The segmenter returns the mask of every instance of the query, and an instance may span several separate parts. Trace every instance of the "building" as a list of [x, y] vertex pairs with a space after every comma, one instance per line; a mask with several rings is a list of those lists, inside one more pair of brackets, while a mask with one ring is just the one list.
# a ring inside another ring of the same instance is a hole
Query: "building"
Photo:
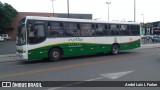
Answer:
[[153, 34], [152, 26], [153, 22], [148, 22], [150, 23], [147, 23], [143, 24], [145, 23], [141, 24], [142, 28], [142, 30], [141, 33], [142, 31], [141, 35], [149, 35]]
[[[32, 12], [18, 12], [18, 14], [13, 21], [10, 28], [6, 28], [8, 29], [4, 31], [6, 32], [3, 32], [9, 34], [9, 35], [13, 41], [14, 40], [16, 39], [16, 30], [18, 23], [18, 21], [22, 19], [23, 17], [28, 16], [43, 16], [50, 17], [54, 16], [55, 17], [68, 18], [68, 14], [62, 13], [53, 13], [55, 14], [51, 13], [46, 13]], [[69, 17], [71, 18], [86, 19], [92, 19], [92, 14], [70, 14]]]

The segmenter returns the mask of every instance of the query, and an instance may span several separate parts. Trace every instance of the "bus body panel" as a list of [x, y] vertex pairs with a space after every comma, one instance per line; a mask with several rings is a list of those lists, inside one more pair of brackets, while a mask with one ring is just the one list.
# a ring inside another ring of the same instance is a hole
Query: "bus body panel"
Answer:
[[17, 51], [16, 52], [17, 55], [22, 59], [28, 59], [28, 53], [27, 46], [25, 45], [21, 45], [23, 46], [16, 46]]
[[[115, 42], [115, 37], [100, 37], [96, 38], [90, 37], [86, 37], [68, 38], [63, 39], [57, 38], [51, 38], [42, 43], [38, 45], [29, 45], [30, 48], [28, 48], [28, 57], [29, 59], [33, 59], [48, 58], [48, 54], [50, 49], [54, 47], [58, 47], [62, 48], [64, 57], [72, 56], [76, 56], [90, 54], [94, 54], [102, 52], [110, 52], [111, 50], [112, 44], [116, 43], [119, 44], [120, 48], [120, 50], [127, 50], [136, 48], [140, 47], [140, 37], [138, 36], [136, 36], [133, 38], [129, 36], [127, 37], [122, 37], [124, 36], [116, 38], [118, 39]], [[96, 43], [95, 41], [96, 39]]]
[[[129, 36], [125, 35], [126, 36], [118, 35], [120, 36], [109, 35], [95, 36], [96, 34], [90, 37], [81, 37], [83, 36], [77, 37], [70, 37], [66, 36], [58, 37], [48, 37], [47, 34], [46, 34], [46, 38], [43, 42], [35, 44], [28, 44], [28, 40], [27, 43], [27, 45], [17, 46], [17, 54], [23, 58], [24, 59], [30, 59], [28, 60], [37, 59], [48, 58], [49, 52], [52, 48], [61, 48], [61, 49], [63, 53], [63, 57], [74, 56], [85, 55], [90, 54], [94, 54], [104, 52], [111, 52], [112, 46], [114, 44], [118, 44], [120, 50], [127, 50], [136, 48], [140, 47], [140, 38], [142, 38], [138, 35], [132, 36], [134, 35]], [[72, 19], [53, 18], [51, 17], [37, 17], [27, 16], [26, 18], [26, 22], [28, 18], [28, 20], [32, 20], [45, 21], [45, 25], [44, 23], [43, 25], [46, 31], [45, 33], [48, 33], [47, 29], [45, 28], [48, 26], [45, 26], [47, 22], [68, 22], [85, 23], [90, 23], [94, 25], [97, 24], [101, 23], [104, 24], [113, 24], [132, 25], [139, 25], [139, 23], [131, 22], [110, 22], [100, 21], [90, 20]], [[26, 32], [26, 36], [28, 35]], [[65, 31], [67, 30], [65, 29], [64, 29]], [[25, 38], [28, 39], [28, 37]], [[40, 23], [39, 25], [41, 25]], [[26, 24], [27, 26], [27, 23]], [[95, 30], [96, 32], [96, 29]]]
[[134, 49], [140, 47], [141, 43], [140, 42], [140, 38], [142, 37], [138, 36], [123, 36], [121, 37], [120, 50], [125, 50]]
[[59, 46], [59, 47], [63, 46], [62, 43], [64, 43], [64, 38], [47, 38], [44, 42], [37, 44], [30, 45], [29, 43], [28, 48], [28, 58], [31, 59], [35, 59], [48, 58], [48, 55], [49, 51], [51, 48]]
[[81, 55], [85, 54], [89, 54], [93, 52], [94, 52], [95, 48], [94, 44], [95, 42], [95, 37], [67, 37], [69, 38], [65, 38], [65, 42], [67, 46], [66, 50], [64, 50], [64, 55], [66, 56]]

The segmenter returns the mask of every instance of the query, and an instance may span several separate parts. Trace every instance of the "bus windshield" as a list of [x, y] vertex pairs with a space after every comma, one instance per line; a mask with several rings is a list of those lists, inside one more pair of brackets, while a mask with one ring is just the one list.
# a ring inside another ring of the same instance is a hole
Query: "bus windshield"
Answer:
[[16, 44], [18, 45], [22, 45], [26, 44], [26, 33], [24, 21], [23, 24], [20, 20], [17, 30], [17, 37]]

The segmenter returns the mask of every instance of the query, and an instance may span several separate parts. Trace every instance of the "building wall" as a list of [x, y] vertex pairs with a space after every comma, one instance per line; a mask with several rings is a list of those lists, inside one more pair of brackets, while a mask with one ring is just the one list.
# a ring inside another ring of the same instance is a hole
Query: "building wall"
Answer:
[[[73, 18], [84, 19], [92, 19], [92, 14], [69, 14], [69, 18]], [[68, 18], [68, 14], [64, 13], [57, 13], [57, 17]]]

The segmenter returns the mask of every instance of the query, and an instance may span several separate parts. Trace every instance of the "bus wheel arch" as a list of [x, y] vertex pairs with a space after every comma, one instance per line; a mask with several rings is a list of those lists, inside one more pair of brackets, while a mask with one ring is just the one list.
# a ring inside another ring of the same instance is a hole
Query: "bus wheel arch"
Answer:
[[120, 49], [120, 45], [117, 43], [113, 43], [111, 47], [111, 54], [116, 55], [119, 53]]
[[61, 47], [55, 46], [56, 47], [52, 47], [49, 51], [48, 53], [48, 57], [50, 61], [55, 61], [53, 62], [58, 61], [62, 58], [63, 54], [63, 51]]

